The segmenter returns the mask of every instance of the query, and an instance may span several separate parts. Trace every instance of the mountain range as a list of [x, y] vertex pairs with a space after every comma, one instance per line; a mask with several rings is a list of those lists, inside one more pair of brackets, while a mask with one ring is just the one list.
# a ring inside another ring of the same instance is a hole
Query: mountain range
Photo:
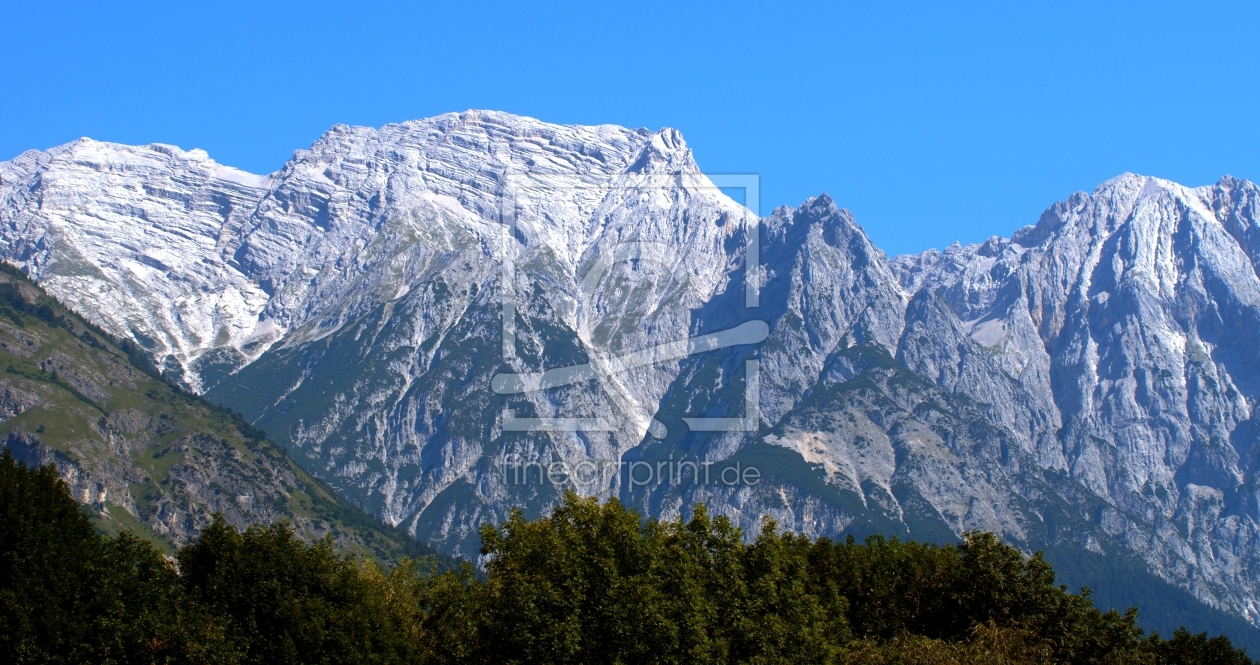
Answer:
[[[765, 516], [810, 536], [880, 533], [941, 541], [971, 530], [993, 531], [1012, 544], [1089, 566], [1112, 565], [1260, 627], [1260, 431], [1253, 413], [1260, 395], [1260, 188], [1232, 177], [1198, 189], [1128, 173], [1055, 204], [1011, 237], [890, 259], [827, 194], [760, 217], [728, 197], [699, 167], [679, 131], [555, 125], [504, 113], [472, 111], [375, 128], [336, 126], [274, 174], [258, 176], [220, 165], [198, 150], [79, 141], [0, 163], [0, 255], [101, 330], [135, 344], [168, 378], [267, 431], [307, 471], [379, 519], [455, 555], [476, 556], [479, 523], [504, 519], [515, 506], [536, 514], [557, 503], [565, 486], [600, 497], [615, 496], [653, 516], [672, 517], [702, 501], [754, 534]], [[112, 510], [137, 513], [124, 495]]]

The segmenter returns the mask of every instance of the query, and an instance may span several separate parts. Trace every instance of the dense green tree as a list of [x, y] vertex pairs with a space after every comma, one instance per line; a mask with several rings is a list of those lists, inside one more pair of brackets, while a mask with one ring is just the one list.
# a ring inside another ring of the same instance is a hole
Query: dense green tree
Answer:
[[1090, 600], [1087, 592], [1077, 595], [1056, 584], [1052, 569], [1039, 554], [1027, 558], [1020, 551], [1000, 543], [992, 534], [968, 533], [959, 545], [926, 545], [873, 536], [860, 545], [851, 538], [839, 545], [822, 538], [815, 543], [811, 557], [816, 584], [831, 584], [849, 603], [847, 617], [857, 637], [883, 643], [908, 634], [955, 642], [966, 640], [978, 625], [989, 625], [1039, 637], [1057, 662], [1080, 663], [1103, 662], [1121, 653], [1144, 653], [1135, 610], [1125, 614], [1098, 611]]
[[530, 522], [517, 511], [499, 528], [483, 527], [483, 553], [491, 557], [482, 601], [489, 631], [481, 655], [486, 661], [508, 663], [612, 663], [672, 650], [677, 639], [667, 613], [666, 595], [653, 574], [653, 564], [661, 551], [661, 531], [652, 524], [644, 525], [636, 515], [613, 500], [601, 507], [595, 500], [570, 497], [548, 517]]
[[660, 531], [664, 537], [664, 546], [652, 572], [666, 591], [669, 617], [676, 628], [677, 643], [672, 657], [675, 662], [705, 663], [726, 663], [733, 646], [732, 635], [736, 609], [746, 603], [748, 591], [743, 572], [742, 552], [744, 547], [742, 534], [723, 515], [712, 520], [704, 506], [698, 506], [691, 520], [684, 524], [680, 521], [659, 525], [649, 522], [649, 527]]
[[0, 458], [0, 650], [15, 662], [92, 663], [158, 663], [182, 648], [180, 599], [175, 570], [153, 545], [128, 534], [109, 540], [96, 534], [89, 518], [80, 509], [52, 464], [33, 470], [13, 460], [7, 448]]
[[353, 559], [336, 554], [329, 538], [309, 545], [298, 539], [288, 523], [252, 527], [240, 533], [218, 516], [202, 531], [197, 541], [177, 552], [182, 585], [189, 598], [226, 621], [226, 641], [241, 662], [266, 664], [392, 662], [402, 657], [392, 651], [400, 647], [395, 628], [368, 594], [371, 588]]
[[0, 650], [23, 662], [75, 662], [99, 653], [101, 645], [93, 643], [91, 615], [101, 602], [97, 581], [103, 561], [101, 545], [89, 519], [80, 510], [52, 465], [30, 471], [22, 464], [16, 464], [6, 448], [0, 462]]
[[1248, 665], [1252, 662], [1244, 653], [1233, 648], [1229, 640], [1222, 635], [1209, 639], [1207, 633], [1192, 634], [1184, 628], [1179, 628], [1174, 633], [1172, 639], [1165, 641], [1160, 639], [1157, 633], [1148, 638], [1147, 650], [1154, 655], [1154, 665]]
[[833, 611], [844, 604], [833, 594], [819, 599], [809, 582], [808, 539], [781, 534], [770, 524], [752, 546], [744, 547], [742, 534], [723, 517], [713, 520], [700, 508], [688, 523], [645, 521], [615, 500], [602, 504], [570, 494], [550, 517], [528, 522], [517, 512], [501, 528], [483, 528], [484, 554], [490, 557], [483, 599], [487, 631], [483, 636], [483, 660], [508, 663], [791, 663], [830, 662], [848, 636], [842, 614]]
[[438, 571], [434, 561], [419, 561], [406, 559], [387, 573], [371, 562], [362, 568], [365, 579], [371, 590], [368, 597], [374, 611], [381, 613], [389, 625], [392, 652], [399, 656], [400, 662], [450, 665], [471, 662], [481, 624], [475, 592], [479, 587], [472, 566], [466, 563], [456, 570]]
[[809, 555], [812, 544], [806, 537], [779, 533], [774, 521], [768, 521], [752, 545], [743, 550], [743, 586], [746, 591], [746, 599], [732, 616], [728, 627], [733, 648], [728, 662], [767, 663], [828, 663], [834, 661], [842, 645], [849, 641], [850, 633], [846, 619], [847, 604], [834, 586], [817, 584], [810, 574]]

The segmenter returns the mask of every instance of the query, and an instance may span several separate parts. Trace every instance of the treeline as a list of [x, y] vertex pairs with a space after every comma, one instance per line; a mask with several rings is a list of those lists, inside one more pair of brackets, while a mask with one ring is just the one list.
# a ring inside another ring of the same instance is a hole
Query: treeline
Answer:
[[[7, 262], [0, 261], [0, 274], [6, 275], [16, 281], [0, 281], [0, 316], [4, 316], [19, 328], [24, 327], [23, 314], [37, 318], [49, 326], [63, 328], [93, 348], [102, 349], [106, 347], [101, 340], [106, 340], [123, 352], [134, 367], [152, 377], [172, 385], [177, 390], [182, 390], [157, 370], [142, 348], [130, 339], [117, 338], [96, 325], [77, 315], [67, 307], [45, 292], [43, 288], [32, 281], [21, 269]], [[35, 292], [35, 298], [28, 300], [22, 291], [22, 284]]]
[[1100, 612], [1088, 598], [1055, 585], [1052, 570], [1039, 556], [1027, 558], [987, 534], [971, 534], [958, 546], [938, 546], [871, 538], [864, 544], [805, 539], [768, 526], [751, 545], [727, 520], [697, 507], [690, 521], [646, 522], [619, 504], [567, 495], [551, 516], [528, 522], [518, 514], [499, 527], [483, 527], [485, 576], [408, 561], [390, 570], [335, 553], [329, 541], [305, 544], [285, 525], [255, 526], [240, 532], [218, 519], [171, 559], [128, 533], [115, 538], [97, 536], [52, 466], [32, 470], [15, 463], [6, 451], [0, 461], [0, 654], [15, 663], [608, 663], [943, 663], [1045, 663], [1240, 664], [1252, 662], [1224, 638], [1178, 632], [1169, 639], [1142, 634], [1135, 613]]
[[[190, 402], [203, 402], [206, 407], [225, 416], [240, 432], [248, 444], [256, 444], [268, 438], [265, 431], [256, 427], [240, 414], [231, 409], [205, 401], [190, 393], [174, 378], [156, 367], [143, 348], [131, 339], [117, 337], [77, 314], [71, 309], [48, 294], [41, 286], [30, 280], [23, 270], [9, 263], [0, 261], [0, 274], [10, 277], [15, 281], [0, 281], [0, 314], [20, 328], [26, 325], [23, 315], [35, 317], [50, 327], [63, 329], [95, 349], [106, 349], [108, 343], [122, 352], [133, 367], [167, 386], [179, 396]], [[29, 300], [22, 290], [23, 285], [35, 295]], [[80, 395], [73, 388], [62, 385], [90, 404], [87, 398]], [[150, 394], [150, 398], [156, 398], [156, 394]]]

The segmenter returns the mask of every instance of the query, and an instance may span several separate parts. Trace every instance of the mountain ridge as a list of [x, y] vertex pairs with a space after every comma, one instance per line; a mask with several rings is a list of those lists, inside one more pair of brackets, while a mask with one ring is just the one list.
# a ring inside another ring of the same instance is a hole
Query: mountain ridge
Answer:
[[[0, 239], [4, 254], [106, 329], [136, 340], [167, 372], [274, 433], [308, 469], [375, 514], [453, 552], [472, 554], [476, 523], [505, 518], [512, 504], [540, 511], [559, 500], [557, 487], [507, 483], [511, 464], [723, 463], [750, 457], [774, 464], [780, 449], [802, 457], [790, 480], [772, 487], [637, 487], [619, 472], [587, 493], [624, 499], [666, 518], [703, 500], [752, 533], [765, 513], [809, 535], [837, 535], [865, 523], [921, 524], [933, 534], [989, 529], [1025, 546], [1132, 554], [1162, 579], [1255, 624], [1260, 540], [1254, 406], [1260, 395], [1260, 291], [1256, 185], [1228, 177], [1199, 189], [1128, 173], [1053, 205], [1037, 221], [1005, 238], [889, 258], [826, 194], [759, 219], [714, 188], [677, 131], [558, 126], [496, 112], [468, 112], [371, 129], [336, 126], [274, 174], [249, 178], [209, 167], [199, 153], [121, 148], [119, 155], [29, 153], [0, 165]], [[756, 321], [766, 324], [767, 339], [624, 369], [617, 357]], [[495, 394], [492, 377], [588, 366], [589, 380], [539, 391]], [[685, 418], [745, 418], [744, 393], [757, 385], [756, 424], [748, 431], [698, 431]], [[599, 431], [515, 430], [507, 414], [520, 419], [574, 418], [614, 425]], [[762, 258], [754, 271], [743, 262], [755, 228]], [[760, 289], [759, 305], [747, 307], [748, 284]], [[830, 489], [815, 497], [805, 473]]]

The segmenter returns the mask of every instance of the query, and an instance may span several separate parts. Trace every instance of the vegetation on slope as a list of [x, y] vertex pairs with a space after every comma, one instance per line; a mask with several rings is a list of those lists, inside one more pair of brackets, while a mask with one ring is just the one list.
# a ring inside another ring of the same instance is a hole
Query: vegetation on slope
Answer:
[[424, 549], [407, 536], [381, 524], [341, 498], [290, 460], [286, 454], [237, 414], [215, 406], [165, 381], [149, 364], [140, 348], [128, 341], [114, 339], [62, 306], [11, 266], [0, 266], [0, 440], [17, 458], [35, 466], [55, 461], [76, 499], [89, 506], [98, 529], [110, 534], [130, 530], [169, 552], [195, 536], [218, 513], [236, 527], [287, 519], [305, 539], [332, 535], [338, 547], [392, 561]]
[[470, 569], [442, 571], [407, 560], [390, 570], [334, 550], [329, 538], [309, 545], [284, 524], [238, 530], [217, 518], [170, 561], [154, 546], [131, 535], [97, 536], [52, 466], [29, 470], [6, 454], [0, 460], [0, 650], [17, 663], [596, 663], [1047, 663], [1250, 664], [1227, 640], [1179, 631], [1167, 640], [1136, 628], [1136, 613], [1099, 612], [1087, 597], [1054, 585], [1053, 571], [1039, 556], [1028, 558], [986, 534], [970, 534], [960, 545], [939, 547], [873, 537], [863, 544], [780, 534], [771, 523], [751, 545], [723, 518], [711, 519], [701, 506], [689, 521], [646, 521], [614, 500], [604, 504], [569, 493], [550, 516], [527, 522], [519, 514], [500, 527], [481, 530], [489, 566], [483, 582]]

